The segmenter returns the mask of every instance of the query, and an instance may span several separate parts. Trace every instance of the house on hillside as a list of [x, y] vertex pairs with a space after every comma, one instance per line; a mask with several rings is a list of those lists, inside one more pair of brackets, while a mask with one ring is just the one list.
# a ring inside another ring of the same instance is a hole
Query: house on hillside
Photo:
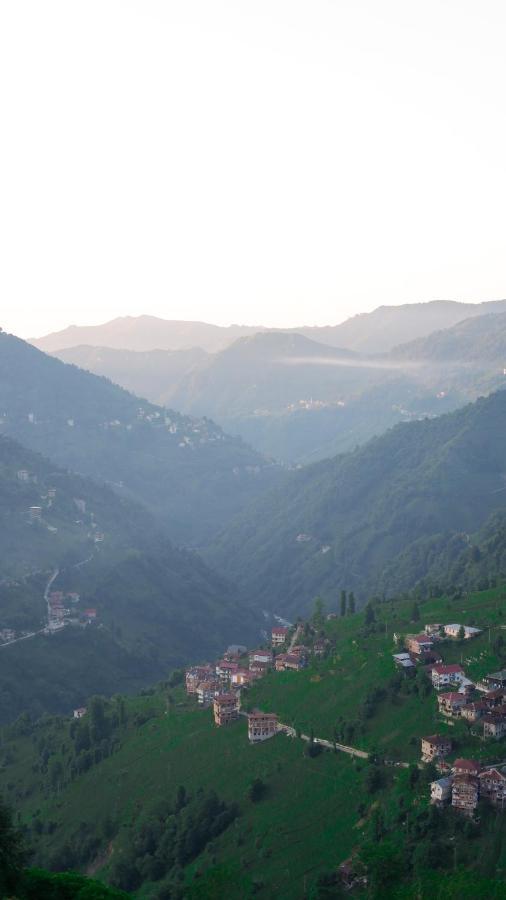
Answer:
[[81, 707], [73, 710], [73, 718], [78, 719], [80, 719], [87, 714], [87, 707]]
[[506, 689], [506, 668], [499, 671], [488, 675], [483, 678], [483, 682], [487, 689], [492, 690]]
[[502, 716], [490, 715], [491, 714], [482, 717], [483, 729], [483, 737], [486, 739], [491, 739], [500, 740], [506, 733], [506, 718]]
[[422, 761], [426, 762], [430, 762], [444, 757], [451, 753], [452, 747], [452, 739], [446, 736], [437, 734], [421, 738], [421, 753]]
[[431, 671], [432, 685], [438, 690], [452, 683], [460, 683], [465, 676], [463, 668], [457, 664], [443, 665], [445, 664], [437, 664], [432, 667]]
[[252, 674], [248, 669], [241, 668], [231, 674], [230, 681], [231, 686], [235, 687], [239, 687], [250, 684], [252, 679]]
[[430, 786], [430, 803], [436, 805], [442, 805], [450, 800], [451, 796], [453, 780], [451, 776], [446, 776], [432, 782]]
[[445, 627], [439, 623], [430, 623], [425, 625], [424, 630], [425, 634], [432, 637], [436, 640], [440, 638], [441, 634], [441, 630]]
[[483, 694], [481, 699], [484, 704], [488, 709], [492, 709], [496, 708], [504, 703], [506, 695], [506, 692], [502, 689], [497, 689], [493, 690], [490, 690]]
[[186, 670], [185, 675], [185, 679], [186, 691], [188, 695], [196, 694], [198, 686], [202, 681], [211, 681], [215, 676], [215, 672], [214, 668], [208, 665], [203, 666], [193, 666]]
[[457, 758], [453, 764], [452, 769], [453, 776], [460, 775], [471, 775], [476, 777], [480, 774], [482, 767], [478, 761], [471, 759]]
[[273, 647], [281, 646], [285, 644], [289, 633], [289, 628], [282, 626], [277, 626], [272, 628], [271, 635], [271, 641]]
[[222, 682], [227, 683], [229, 682], [232, 675], [234, 673], [239, 669], [239, 664], [236, 662], [223, 659], [216, 663], [216, 675], [220, 678]]
[[471, 626], [463, 626], [457, 623], [444, 625], [444, 632], [446, 636], [456, 640], [459, 636], [462, 627], [464, 631], [464, 639], [470, 639], [476, 636], [482, 632], [482, 629]]
[[289, 654], [281, 654], [276, 657], [275, 667], [277, 671], [299, 671], [307, 666], [307, 658], [301, 654], [287, 653]]
[[29, 509], [29, 517], [31, 522], [40, 521], [42, 517], [42, 508], [39, 506], [31, 506]]
[[506, 804], [506, 776], [503, 771], [496, 768], [490, 768], [480, 773], [479, 778], [481, 795], [494, 805], [503, 808]]
[[452, 806], [467, 815], [472, 816], [478, 804], [479, 798], [479, 781], [478, 777], [471, 775], [464, 774], [462, 775], [456, 775], [453, 780], [452, 789]]
[[458, 716], [466, 703], [466, 698], [464, 694], [457, 692], [445, 692], [438, 695], [438, 707], [441, 714], [449, 717]]
[[248, 738], [251, 743], [263, 741], [272, 737], [277, 733], [278, 727], [278, 718], [276, 714], [270, 713], [264, 713], [258, 710], [255, 710], [248, 714]]
[[396, 666], [402, 669], [407, 669], [415, 667], [415, 663], [412, 658], [412, 654], [405, 652], [397, 653], [392, 655]]
[[220, 727], [229, 724], [239, 717], [239, 699], [235, 693], [219, 693], [214, 698], [213, 706], [214, 720], [216, 725]]
[[487, 714], [488, 706], [482, 701], [473, 701], [475, 702], [467, 703], [461, 707], [460, 713], [461, 717], [472, 723], [473, 723]]
[[252, 662], [260, 662], [265, 664], [272, 665], [273, 659], [273, 655], [271, 650], [256, 649], [258, 650], [250, 651], [249, 655], [250, 667]]
[[406, 646], [407, 650], [417, 655], [431, 650], [434, 642], [430, 637], [425, 634], [420, 634], [416, 635], [408, 635], [406, 638]]
[[203, 681], [199, 683], [196, 693], [199, 705], [208, 705], [213, 701], [216, 694], [220, 692], [221, 686], [219, 680], [215, 679], [216, 680]]

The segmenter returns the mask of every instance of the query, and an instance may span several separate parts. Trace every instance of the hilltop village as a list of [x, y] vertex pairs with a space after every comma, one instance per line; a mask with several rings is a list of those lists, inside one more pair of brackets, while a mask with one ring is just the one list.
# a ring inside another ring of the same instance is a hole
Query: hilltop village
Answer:
[[[299, 621], [296, 626], [276, 626], [272, 628], [270, 646], [250, 650], [240, 645], [231, 645], [216, 663], [191, 666], [185, 670], [185, 692], [203, 707], [212, 707], [215, 726], [222, 728], [244, 715], [248, 722], [248, 740], [252, 744], [266, 740], [279, 733], [298, 737], [324, 748], [364, 758], [370, 755], [362, 750], [325, 739], [296, 733], [294, 728], [281, 722], [276, 712], [256, 709], [242, 711], [241, 694], [269, 672], [298, 672], [306, 668], [312, 658], [325, 656], [332, 651], [330, 639], [317, 636], [310, 623]], [[393, 635], [397, 650], [392, 656], [394, 666], [406, 679], [421, 671], [436, 694], [437, 713], [442, 721], [451, 724], [458, 719], [466, 722], [471, 734], [485, 741], [498, 741], [506, 735], [506, 669], [488, 674], [477, 681], [467, 678], [464, 665], [444, 662], [444, 646], [457, 644], [463, 647], [484, 631], [472, 625], [429, 623], [419, 634]], [[481, 798], [502, 811], [506, 804], [506, 762], [487, 765], [471, 758], [458, 758], [450, 762], [455, 743], [449, 735], [437, 733], [421, 737], [419, 768], [433, 767], [436, 777], [429, 784], [429, 802], [438, 806], [450, 805], [462, 814], [473, 816]], [[391, 764], [407, 768], [409, 764], [399, 761]], [[337, 618], [334, 613], [326, 618]]]

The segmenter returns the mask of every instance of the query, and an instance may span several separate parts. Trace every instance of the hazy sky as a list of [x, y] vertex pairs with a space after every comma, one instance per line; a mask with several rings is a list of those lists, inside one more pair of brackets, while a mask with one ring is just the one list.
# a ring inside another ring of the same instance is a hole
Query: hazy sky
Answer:
[[398, 0], [85, 0], [4, 0], [0, 4], [0, 241], [1, 326], [28, 337], [72, 324], [91, 324], [124, 314], [277, 325], [334, 323], [380, 304], [443, 298], [477, 300], [506, 297], [506, 176], [505, 51], [506, 5], [500, 0]]

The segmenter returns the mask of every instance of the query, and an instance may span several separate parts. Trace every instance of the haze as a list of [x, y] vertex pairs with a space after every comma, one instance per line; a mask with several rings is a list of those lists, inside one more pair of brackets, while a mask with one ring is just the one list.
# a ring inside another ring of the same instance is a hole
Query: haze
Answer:
[[3, 254], [0, 276], [3, 327], [26, 337], [75, 324], [91, 324], [124, 314], [283, 326], [334, 323], [378, 305], [436, 299], [483, 300], [504, 296], [505, 126], [503, 88], [506, 78], [503, 38], [506, 15], [503, 3], [439, 2], [296, 2], [156, 2], [19, 2], [3, 2], [0, 12], [0, 53], [2, 144], [0, 232]]

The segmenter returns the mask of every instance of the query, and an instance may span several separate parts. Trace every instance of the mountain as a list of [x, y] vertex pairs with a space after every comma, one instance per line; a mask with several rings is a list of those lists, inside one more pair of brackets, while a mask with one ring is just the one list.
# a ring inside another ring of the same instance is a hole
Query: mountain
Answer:
[[[117, 496], [113, 490], [64, 470], [6, 437], [0, 437], [0, 679], [0, 721], [7, 720], [25, 710], [38, 714], [44, 711], [65, 712], [82, 703], [88, 694], [138, 689], [191, 659], [217, 652], [225, 644], [259, 634], [258, 622], [239, 602], [236, 589], [205, 565], [197, 556], [172, 547], [156, 519], [141, 506]], [[44, 592], [52, 573], [57, 573], [50, 587], [73, 597], [66, 601], [68, 626], [47, 634], [48, 610]], [[97, 610], [96, 623], [83, 628], [88, 608]]]
[[291, 473], [279, 487], [258, 501], [215, 541], [206, 558], [241, 584], [253, 602], [284, 616], [306, 608], [317, 594], [332, 603], [341, 588], [353, 588], [360, 596], [408, 589], [427, 573], [427, 561], [398, 571], [396, 561], [423, 540], [440, 534], [448, 542], [457, 534], [477, 532], [491, 513], [505, 507], [506, 471], [502, 447], [506, 439], [506, 392], [501, 391], [448, 415], [428, 420], [399, 425], [352, 453]]
[[397, 345], [426, 336], [435, 331], [451, 327], [459, 322], [471, 317], [506, 312], [506, 300], [478, 303], [464, 303], [453, 301], [436, 301], [379, 307], [370, 313], [359, 314], [332, 328], [300, 329], [302, 333], [319, 341], [363, 353], [387, 353]]
[[264, 454], [291, 464], [312, 462], [350, 450], [397, 423], [448, 412], [504, 385], [504, 362], [506, 355], [506, 312], [475, 317], [382, 354], [361, 354], [308, 339], [299, 333], [265, 332], [239, 339], [220, 353], [152, 351], [144, 354], [95, 348], [76, 348], [56, 354], [66, 361], [73, 361], [99, 374], [106, 374], [119, 383], [154, 402], [172, 404], [185, 413], [211, 416], [227, 432], [237, 435]]
[[[483, 800], [477, 817], [460, 816], [457, 810], [430, 804], [430, 783], [438, 777], [434, 764], [420, 764], [420, 739], [436, 730], [453, 741], [448, 763], [464, 758], [490, 766], [503, 758], [503, 742], [483, 740], [480, 722], [471, 726], [461, 717], [449, 720], [438, 715], [438, 700], [421, 664], [411, 674], [395, 669], [393, 631], [404, 635], [427, 622], [473, 622], [482, 632], [470, 642], [446, 641], [438, 647], [447, 663], [465, 662], [466, 673], [474, 682], [505, 664], [503, 625], [506, 605], [503, 585], [487, 592], [431, 598], [413, 605], [413, 599], [371, 604], [367, 612], [330, 620], [316, 614], [303, 624], [303, 641], [311, 652], [305, 671], [270, 672], [241, 694], [242, 708], [275, 712], [294, 735], [280, 733], [261, 743], [250, 745], [244, 716], [224, 727], [215, 727], [211, 708], [201, 708], [179, 685], [164, 683], [136, 698], [90, 699], [86, 716], [75, 722], [69, 716], [31, 721], [26, 715], [1, 732], [0, 790], [15, 812], [36, 865], [89, 873], [132, 893], [139, 900], [226, 898], [232, 900], [311, 897], [315, 900], [352, 895], [399, 900], [506, 898], [506, 888], [500, 879], [506, 857], [506, 814]], [[345, 877], [368, 875], [351, 892], [341, 883], [342, 863]], [[323, 641], [324, 655], [314, 653], [317, 641]]]
[[[363, 353], [376, 353], [387, 352], [398, 344], [425, 336], [436, 330], [447, 328], [469, 317], [506, 311], [506, 300], [471, 304], [451, 301], [437, 301], [380, 307], [370, 313], [358, 314], [335, 326], [294, 326], [289, 329], [315, 341], [335, 347], [348, 349]], [[243, 326], [233, 325], [225, 327], [199, 322], [175, 321], [145, 315], [137, 317], [120, 317], [98, 326], [71, 326], [61, 331], [29, 340], [38, 348], [48, 353], [83, 345], [138, 351], [161, 350], [184, 350], [199, 347], [208, 352], [220, 352], [239, 338], [265, 331], [288, 330], [284, 329], [269, 329], [264, 326]]]
[[99, 347], [83, 345], [57, 351], [53, 354], [63, 361], [98, 375], [103, 376], [138, 396], [163, 405], [168, 404], [180, 381], [195, 368], [205, 364], [209, 355], [199, 348], [175, 351], [163, 350], [140, 351], [113, 349], [106, 347]]
[[165, 350], [173, 351], [200, 348], [208, 352], [217, 352], [236, 340], [237, 338], [263, 330], [262, 326], [246, 326], [234, 325], [223, 327], [201, 322], [169, 320], [146, 315], [135, 317], [119, 317], [102, 325], [92, 326], [71, 326], [61, 331], [39, 338], [29, 339], [33, 345], [46, 352], [53, 352], [82, 345], [134, 351]]
[[196, 546], [214, 534], [252, 499], [279, 478], [279, 469], [238, 439], [229, 437], [209, 419], [194, 419], [144, 401], [108, 381], [51, 357], [13, 336], [3, 333], [0, 337], [0, 432], [49, 457], [58, 464], [112, 485], [122, 495], [143, 503], [158, 516], [172, 539], [179, 543]]

